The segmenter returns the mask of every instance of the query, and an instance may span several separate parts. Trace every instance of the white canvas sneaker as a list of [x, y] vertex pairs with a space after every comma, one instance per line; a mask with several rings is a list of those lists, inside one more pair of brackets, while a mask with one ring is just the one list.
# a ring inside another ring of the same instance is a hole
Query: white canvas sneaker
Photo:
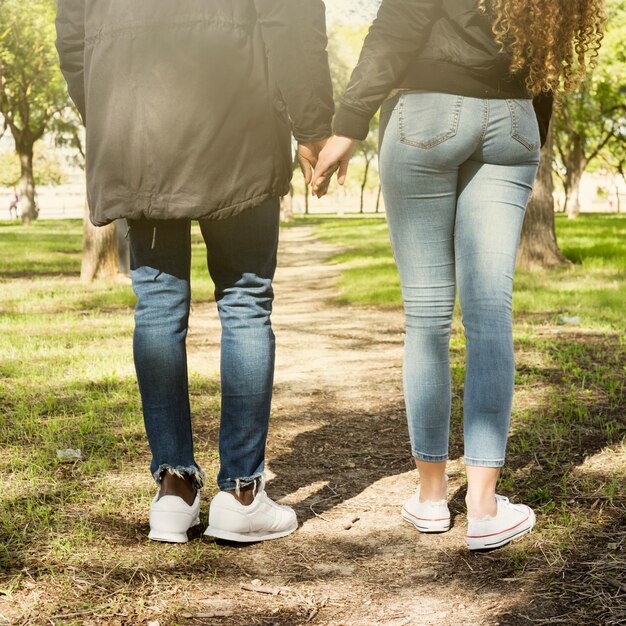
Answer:
[[188, 541], [187, 533], [188, 529], [200, 523], [199, 515], [200, 503], [200, 495], [198, 491], [192, 506], [188, 505], [180, 496], [166, 495], [158, 499], [158, 493], [155, 497], [150, 507], [150, 532], [148, 536], [151, 540], [176, 543], [184, 543]]
[[497, 548], [531, 531], [535, 524], [536, 519], [535, 514], [531, 508], [524, 504], [514, 505], [504, 496], [496, 495], [497, 511], [496, 516], [487, 516], [483, 518], [474, 518], [468, 517], [467, 543], [469, 550], [485, 550]]
[[420, 487], [418, 486], [413, 496], [407, 500], [402, 509], [402, 518], [423, 533], [435, 533], [448, 531], [450, 527], [450, 512], [446, 500], [420, 502]]
[[242, 504], [231, 494], [221, 491], [213, 499], [210, 505], [209, 516], [209, 525], [204, 534], [208, 536], [230, 541], [249, 543], [275, 539], [287, 536], [296, 530], [298, 526], [295, 510], [287, 506], [277, 504], [268, 497], [264, 489], [264, 483], [262, 479], [259, 488], [252, 503], [247, 506]]

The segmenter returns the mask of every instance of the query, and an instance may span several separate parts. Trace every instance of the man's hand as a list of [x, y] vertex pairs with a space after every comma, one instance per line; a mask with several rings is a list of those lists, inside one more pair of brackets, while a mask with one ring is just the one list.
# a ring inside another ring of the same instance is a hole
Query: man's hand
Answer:
[[304, 177], [307, 186], [311, 183], [313, 174], [318, 160], [319, 155], [329, 139], [324, 139], [313, 142], [305, 143], [299, 143], [296, 154], [298, 162]]
[[357, 145], [357, 140], [345, 137], [335, 135], [329, 139], [319, 156], [313, 177], [312, 183], [313, 189], [313, 194], [319, 198], [323, 196], [327, 193], [328, 187], [333, 174], [339, 169], [337, 181], [341, 185], [345, 184], [350, 159], [354, 153]]

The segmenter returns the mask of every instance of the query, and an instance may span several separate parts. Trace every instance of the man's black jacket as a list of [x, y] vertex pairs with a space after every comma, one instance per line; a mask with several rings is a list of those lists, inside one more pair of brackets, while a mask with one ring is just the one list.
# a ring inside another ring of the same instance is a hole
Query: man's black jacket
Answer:
[[[425, 90], [479, 98], [529, 98], [524, 75], [511, 76], [509, 69], [511, 60], [509, 55], [501, 51], [493, 35], [491, 18], [478, 10], [478, 0], [383, 0], [377, 17], [366, 39], [357, 67], [354, 72], [335, 120], [335, 133], [362, 140], [368, 133], [369, 122], [384, 99], [395, 89]], [[534, 100], [543, 142], [546, 136], [552, 109], [552, 96], [540, 96]]]
[[287, 193], [292, 171], [290, 130], [300, 142], [328, 137], [333, 111], [333, 97], [326, 51], [325, 9], [322, 0], [58, 0], [57, 47], [69, 91], [87, 126], [86, 165], [91, 221], [101, 226], [119, 217], [164, 219], [175, 218], [222, 218], [253, 208], [266, 200]]

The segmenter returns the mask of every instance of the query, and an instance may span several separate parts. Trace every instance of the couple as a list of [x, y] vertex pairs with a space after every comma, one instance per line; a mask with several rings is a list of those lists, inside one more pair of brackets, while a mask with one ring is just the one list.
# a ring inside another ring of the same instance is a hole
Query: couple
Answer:
[[219, 491], [211, 502], [206, 535], [244, 543], [284, 537], [298, 528], [295, 511], [272, 501], [265, 492], [263, 474], [273, 380], [275, 342], [270, 320], [279, 226], [279, 198], [288, 192], [292, 168], [291, 135], [298, 141], [297, 158], [316, 195], [323, 196], [335, 171], [342, 185], [357, 141], [366, 138], [370, 121], [380, 106], [380, 167], [393, 253], [400, 273], [406, 318], [404, 384], [409, 433], [421, 484], [402, 508], [402, 517], [423, 532], [444, 532], [450, 527], [445, 478], [451, 402], [449, 340], [456, 294], [458, 289], [467, 344], [464, 414], [469, 550], [496, 548], [530, 531], [536, 521], [532, 509], [496, 494], [496, 480], [504, 462], [514, 383], [511, 301], [518, 238], [551, 115], [553, 92], [572, 83], [584, 73], [587, 53], [598, 49], [604, 19], [601, 0], [383, 0], [335, 118], [327, 51], [325, 8], [322, 0], [58, 0], [57, 26], [60, 61], [71, 95], [86, 125], [88, 196], [92, 223], [99, 226], [127, 217], [130, 228], [133, 288], [136, 294], [134, 356], [157, 493], [150, 508], [150, 539], [185, 543], [189, 527], [199, 523], [199, 493], [205, 478], [194, 457], [186, 360], [186, 340], [190, 302], [190, 222], [199, 219], [221, 323], [221, 411]]

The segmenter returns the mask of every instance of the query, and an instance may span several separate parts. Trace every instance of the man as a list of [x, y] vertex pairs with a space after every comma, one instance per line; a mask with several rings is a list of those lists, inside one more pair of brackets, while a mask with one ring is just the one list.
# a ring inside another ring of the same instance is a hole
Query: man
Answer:
[[207, 535], [242, 542], [279, 538], [293, 532], [298, 524], [293, 509], [275, 504], [265, 493], [263, 475], [274, 366], [274, 337], [270, 323], [279, 221], [279, 197], [287, 193], [292, 170], [291, 131], [299, 143], [297, 155], [307, 181], [330, 131], [333, 103], [326, 48], [324, 4], [321, 0], [181, 0], [175, 3], [150, 0], [58, 0], [57, 47], [69, 91], [85, 123], [87, 136], [86, 168], [91, 222], [99, 227], [119, 218], [129, 219], [132, 285], [138, 299], [135, 313], [134, 356], [147, 434], [153, 457], [151, 471], [160, 488], [150, 508], [150, 539], [185, 543], [189, 526], [199, 523], [199, 492], [205, 476], [194, 460], [185, 347], [190, 301], [190, 219], [199, 219], [222, 326], [221, 380], [222, 408], [219, 446], [221, 465], [218, 478], [219, 492], [211, 502]]

